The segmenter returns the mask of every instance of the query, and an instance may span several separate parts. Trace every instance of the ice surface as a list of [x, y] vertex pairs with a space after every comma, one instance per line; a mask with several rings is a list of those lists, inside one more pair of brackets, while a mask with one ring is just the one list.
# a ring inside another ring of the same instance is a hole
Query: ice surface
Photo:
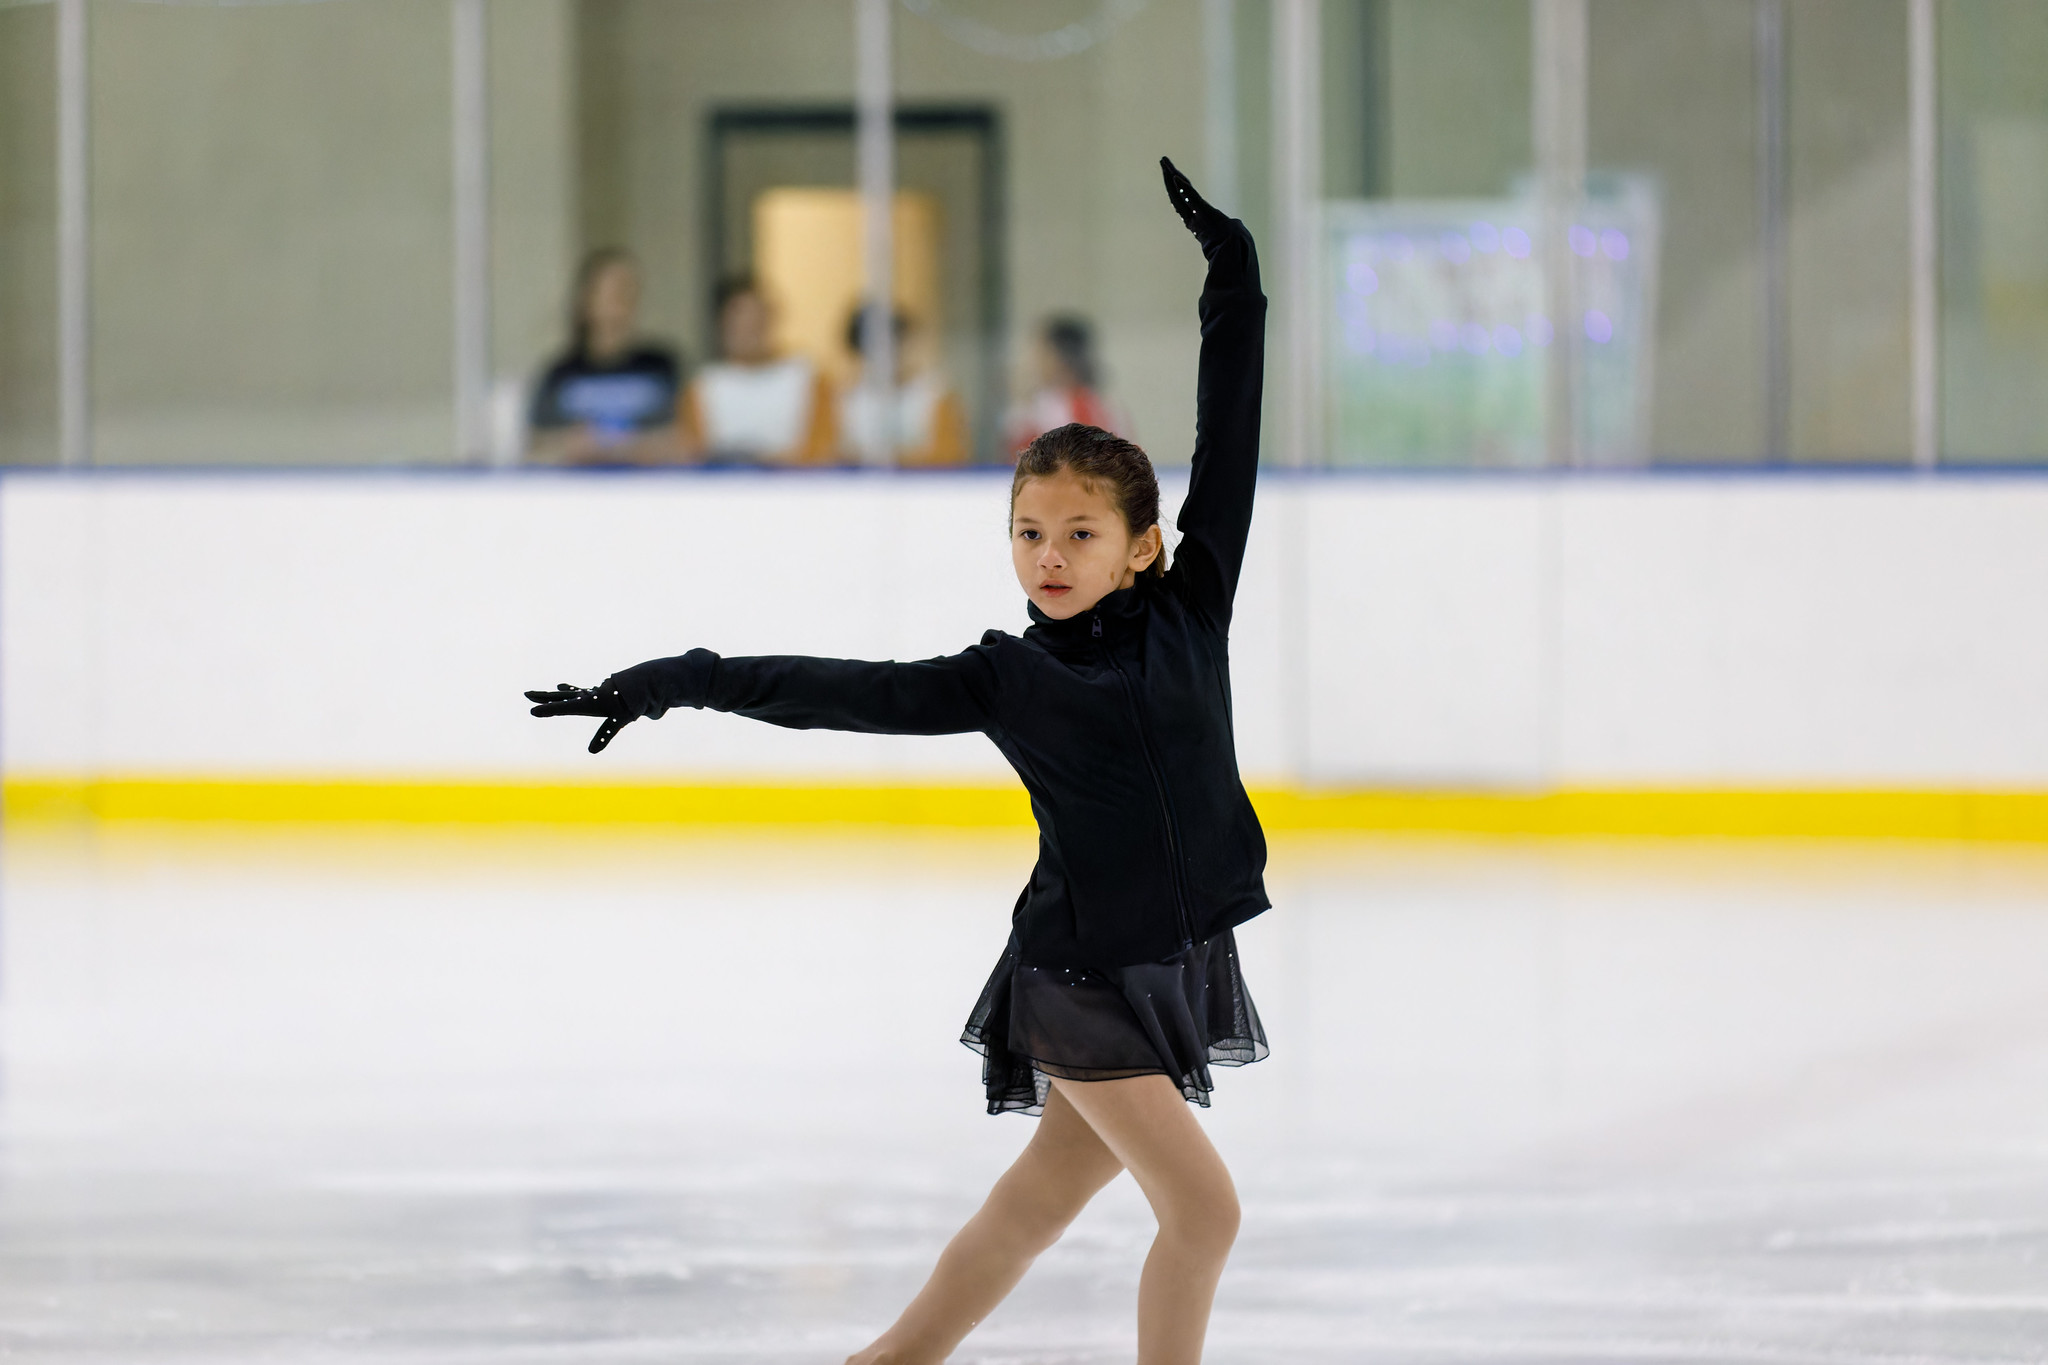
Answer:
[[[129, 828], [11, 833], [0, 924], [0, 1360], [68, 1362], [837, 1362], [889, 1318], [1031, 1128], [980, 1114], [975, 1057], [953, 1040], [1001, 943], [1031, 845], [1012, 836], [570, 834], [548, 831], [313, 833]], [[2048, 854], [1995, 848], [1334, 840], [1276, 845], [1273, 913], [1240, 932], [1247, 972], [1275, 1046], [1270, 1061], [1223, 1074], [1207, 1123], [1240, 1179], [1247, 1219], [1212, 1329], [1211, 1362], [2029, 1362], [2048, 1360]], [[1151, 1228], [1141, 1199], [1119, 1181], [956, 1358], [990, 1363], [1130, 1361], [1135, 1275]]]

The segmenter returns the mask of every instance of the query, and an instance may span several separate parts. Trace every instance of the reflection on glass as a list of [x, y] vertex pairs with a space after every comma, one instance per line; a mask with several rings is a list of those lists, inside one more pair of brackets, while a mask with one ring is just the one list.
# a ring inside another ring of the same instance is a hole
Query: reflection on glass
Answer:
[[54, 6], [0, 8], [0, 464], [51, 463], [57, 458], [56, 158], [54, 54], [55, 40]]
[[2048, 235], [2048, 7], [2031, 0], [1950, 0], [1939, 9], [1941, 151], [1942, 331], [1942, 451], [1944, 460], [2007, 462], [2048, 457]]

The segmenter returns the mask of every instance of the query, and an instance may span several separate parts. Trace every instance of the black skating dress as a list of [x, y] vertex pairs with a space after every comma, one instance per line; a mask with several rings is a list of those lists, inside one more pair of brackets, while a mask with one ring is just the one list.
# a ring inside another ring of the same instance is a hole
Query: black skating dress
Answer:
[[963, 1040], [982, 1053], [989, 1112], [1041, 1110], [1051, 1078], [1098, 1080], [1164, 1073], [1193, 1101], [1207, 1105], [1213, 1065], [1241, 1065], [1267, 1056], [1267, 1040], [1241, 974], [1232, 928], [1266, 909], [1263, 835], [1237, 772], [1231, 714], [1227, 637], [1256, 487], [1265, 308], [1253, 242], [1241, 223], [1211, 214], [1197, 230], [1209, 267], [1199, 306], [1201, 339], [1196, 446], [1170, 570], [1107, 596], [1091, 611], [1057, 621], [1030, 607], [1032, 623], [1020, 637], [993, 630], [961, 654], [905, 664], [777, 655], [726, 659], [704, 649], [635, 666], [606, 681], [623, 715], [657, 717], [673, 706], [709, 707], [784, 726], [901, 734], [986, 733], [1027, 787], [1040, 833], [1039, 859], [1014, 911], [1009, 944], [969, 1018]]

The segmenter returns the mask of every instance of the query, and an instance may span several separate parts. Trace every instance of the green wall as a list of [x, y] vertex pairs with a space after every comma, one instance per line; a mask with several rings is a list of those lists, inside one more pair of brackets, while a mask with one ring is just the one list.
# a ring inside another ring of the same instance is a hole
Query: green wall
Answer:
[[54, 6], [0, 9], [0, 463], [44, 463], [56, 459], [56, 136], [54, 70]]

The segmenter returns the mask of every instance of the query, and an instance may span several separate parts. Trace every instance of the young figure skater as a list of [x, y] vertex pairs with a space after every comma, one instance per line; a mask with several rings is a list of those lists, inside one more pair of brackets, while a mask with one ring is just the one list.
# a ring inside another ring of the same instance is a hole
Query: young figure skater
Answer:
[[1098, 428], [1072, 424], [1041, 435], [1019, 457], [1011, 495], [1011, 554], [1033, 623], [1020, 638], [993, 629], [962, 654], [919, 662], [866, 662], [794, 656], [726, 658], [702, 649], [624, 669], [597, 688], [528, 693], [534, 715], [603, 717], [589, 748], [600, 752], [626, 723], [683, 706], [722, 710], [785, 726], [903, 734], [986, 733], [1026, 784], [1041, 835], [1038, 862], [1016, 906], [1009, 943], [968, 1022], [963, 1040], [981, 1052], [989, 1111], [1043, 1114], [1032, 1141], [944, 1252], [928, 1282], [897, 1321], [848, 1365], [924, 1365], [945, 1360], [1109, 1180], [1129, 1169], [1159, 1220], [1139, 1288], [1139, 1365], [1198, 1363], [1215, 1289], [1239, 1224], [1231, 1175], [1183, 1100], [1208, 1104], [1211, 1064], [1242, 1065], [1267, 1055], [1264, 1033], [1241, 976], [1231, 930], [1269, 907], [1262, 880], [1266, 844], [1235, 765], [1226, 639], [1253, 505], [1261, 400], [1265, 303], [1249, 232], [1202, 200], [1169, 160], [1161, 160], [1168, 196], [1207, 257], [1191, 487], [1178, 519], [1182, 540], [1167, 569], [1152, 466], [1138, 447]]

